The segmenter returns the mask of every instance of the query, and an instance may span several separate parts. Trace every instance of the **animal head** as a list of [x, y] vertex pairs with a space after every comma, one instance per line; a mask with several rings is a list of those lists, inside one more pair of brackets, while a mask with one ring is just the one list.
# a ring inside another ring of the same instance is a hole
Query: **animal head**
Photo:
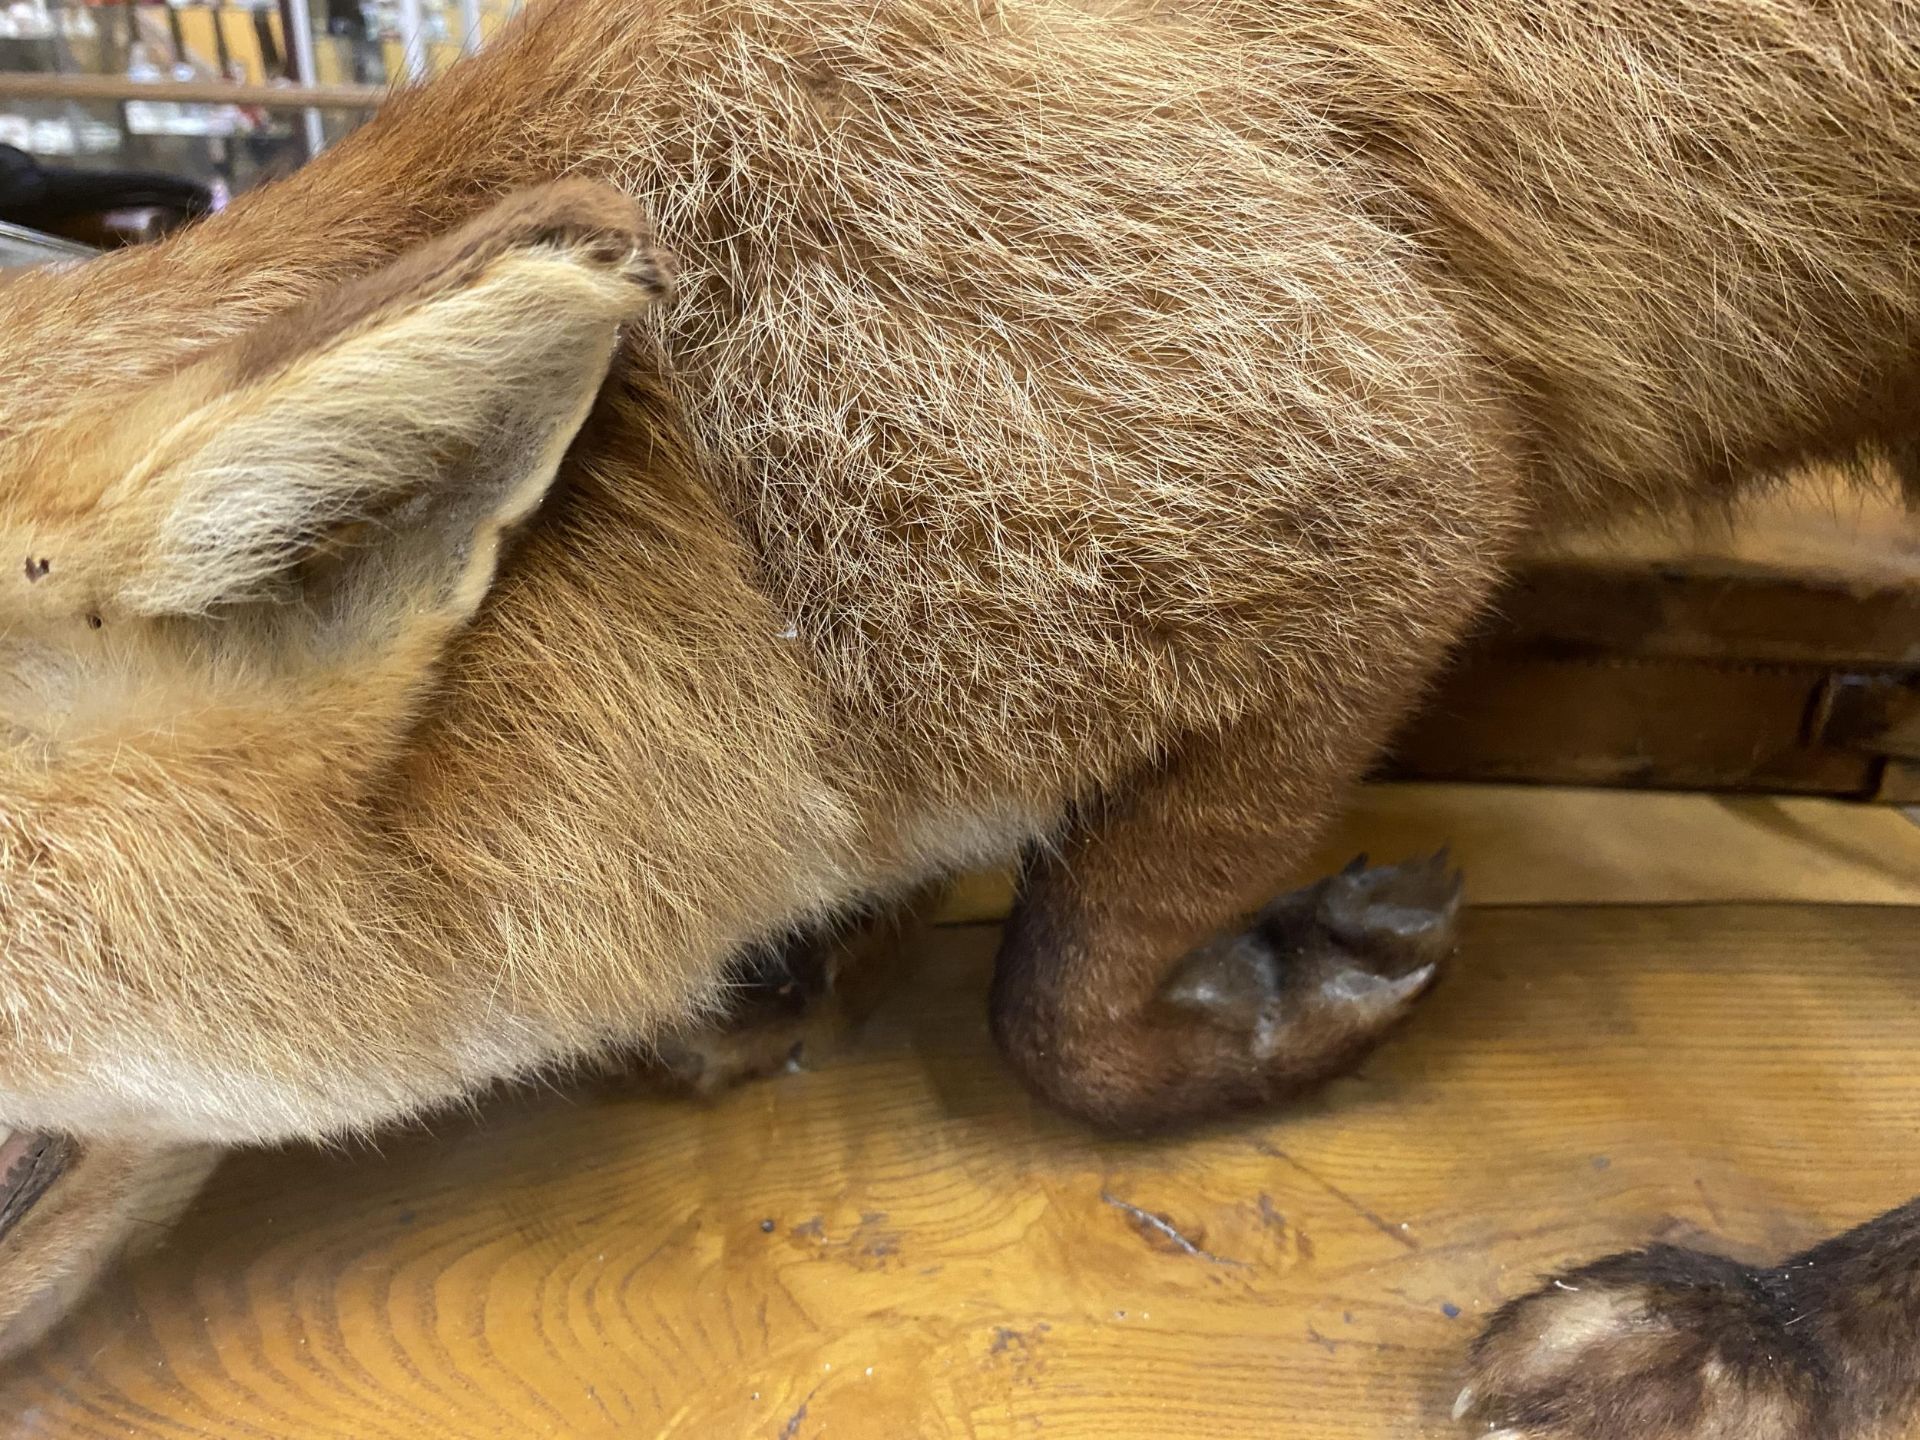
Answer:
[[[504, 540], [540, 503], [606, 379], [621, 326], [663, 292], [667, 275], [629, 201], [602, 187], [569, 181], [514, 196], [466, 227], [207, 347], [137, 385], [68, 386], [0, 424], [0, 1121], [19, 1134], [64, 1136], [63, 1165], [43, 1153], [27, 1219], [20, 1185], [0, 1188], [0, 1320], [47, 1311], [46, 1295], [95, 1264], [133, 1181], [187, 1147], [365, 1124], [459, 1088], [429, 1066], [339, 1083], [354, 1065], [356, 1008], [289, 1004], [307, 986], [349, 998], [365, 973], [426, 1011], [442, 976], [403, 941], [406, 896], [422, 882], [367, 818], [375, 794], [398, 764], [447, 650], [489, 594]], [[0, 298], [0, 340], [52, 330], [88, 280], [85, 268], [9, 282]], [[37, 356], [14, 352], [0, 366], [30, 383]]]

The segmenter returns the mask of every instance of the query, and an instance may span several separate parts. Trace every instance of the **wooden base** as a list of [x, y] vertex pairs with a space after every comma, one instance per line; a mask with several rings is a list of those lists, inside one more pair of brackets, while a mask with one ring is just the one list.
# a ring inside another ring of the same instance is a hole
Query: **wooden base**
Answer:
[[1384, 773], [1403, 778], [1828, 795], [1906, 803], [1920, 798], [1920, 525], [1889, 493], [1874, 500], [1811, 476], [1748, 515], [1740, 528], [1626, 531], [1609, 538], [1584, 537], [1531, 557], [1391, 750]]
[[[1920, 828], [1902, 809], [1809, 797], [1742, 796], [1512, 785], [1380, 784], [1362, 788], [1302, 872], [1303, 880], [1338, 869], [1364, 850], [1377, 860], [1395, 861], [1447, 846], [1466, 876], [1468, 902], [1481, 906], [1696, 903], [1920, 904]], [[1013, 896], [1010, 872], [965, 876], [949, 893], [941, 917], [951, 923], [1004, 919]]]
[[[1621, 864], [1584, 882], [1605, 904], [1483, 907], [1470, 914], [1460, 964], [1407, 1033], [1316, 1102], [1284, 1115], [1155, 1145], [1100, 1142], [1033, 1106], [993, 1057], [982, 1015], [991, 926], [937, 931], [912, 984], [884, 1004], [851, 1057], [700, 1105], [658, 1100], [619, 1082], [512, 1096], [368, 1151], [252, 1155], [229, 1162], [184, 1227], [126, 1270], [48, 1346], [0, 1377], [0, 1429], [10, 1435], [392, 1440], [495, 1437], [887, 1440], [1032, 1436], [1051, 1440], [1402, 1440], [1443, 1435], [1461, 1352], [1485, 1313], [1547, 1268], [1661, 1236], [1774, 1255], [1920, 1192], [1914, 1059], [1920, 1033], [1915, 911], [1886, 905], [1634, 903], [1631, 843], [1604, 833], [1591, 810], [1576, 828]], [[1509, 884], [1490, 868], [1527, 865], [1527, 816], [1508, 809], [1476, 875], [1483, 892]], [[1683, 847], [1644, 855], [1667, 900], [1688, 898]], [[1782, 855], [1850, 849], [1836, 813], [1826, 840]], [[1909, 825], [1896, 811], [1860, 806], [1851, 814]]]

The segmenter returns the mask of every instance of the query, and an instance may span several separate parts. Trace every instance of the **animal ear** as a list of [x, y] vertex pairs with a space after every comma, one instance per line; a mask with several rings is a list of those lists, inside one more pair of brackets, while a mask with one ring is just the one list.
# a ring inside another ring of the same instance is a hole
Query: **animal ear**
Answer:
[[148, 616], [202, 615], [257, 601], [310, 602], [335, 622], [369, 621], [368, 610], [464, 619], [477, 607], [492, 581], [502, 535], [541, 501], [609, 371], [620, 325], [666, 292], [667, 271], [630, 202], [607, 187], [564, 181], [514, 197], [463, 229], [231, 343], [177, 377], [162, 402], [171, 422], [117, 485], [116, 510], [145, 512], [118, 532], [140, 536], [109, 589], [121, 611]]

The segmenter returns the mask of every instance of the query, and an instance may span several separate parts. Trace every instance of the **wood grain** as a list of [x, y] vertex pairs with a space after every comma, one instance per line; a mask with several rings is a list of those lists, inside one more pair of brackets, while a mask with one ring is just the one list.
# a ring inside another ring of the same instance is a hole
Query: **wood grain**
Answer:
[[1908, 516], [1887, 496], [1807, 492], [1810, 481], [1762, 506], [1740, 526], [1642, 527], [1603, 537], [1566, 537], [1525, 559], [1382, 758], [1381, 775], [1398, 779], [1549, 784], [1897, 799], [1907, 796], [1897, 762], [1920, 757], [1920, 513]]
[[[1362, 852], [1387, 862], [1448, 846], [1466, 875], [1470, 902], [1477, 905], [1686, 904], [1727, 902], [1920, 905], [1920, 822], [1899, 808], [1809, 797], [1727, 796], [1562, 787], [1407, 783], [1363, 786], [1303, 871], [1304, 877], [1328, 872]], [[968, 875], [952, 889], [941, 916], [952, 923], [1003, 919], [1013, 894], [1008, 874]]]
[[253, 1155], [228, 1163], [186, 1226], [120, 1276], [49, 1346], [0, 1377], [4, 1434], [20, 1437], [502, 1437], [873, 1437], [1365, 1440], [1440, 1435], [1461, 1349], [1481, 1316], [1548, 1266], [1662, 1235], [1774, 1253], [1920, 1191], [1912, 1052], [1920, 1036], [1914, 912], [1893, 907], [1615, 906], [1482, 910], [1471, 915], [1460, 969], [1405, 1036], [1322, 1099], [1284, 1116], [1157, 1145], [1100, 1142], [1030, 1105], [995, 1063], [981, 1018], [990, 927], [937, 931], [915, 982], [885, 1003], [855, 1056], [699, 1106], [650, 1098], [616, 1081], [510, 1096], [369, 1153]]

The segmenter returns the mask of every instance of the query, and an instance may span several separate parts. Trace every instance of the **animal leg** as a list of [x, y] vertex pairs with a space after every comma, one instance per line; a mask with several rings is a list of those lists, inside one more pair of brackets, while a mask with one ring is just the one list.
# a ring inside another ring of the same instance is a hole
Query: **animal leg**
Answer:
[[1698, 1251], [1664, 1245], [1616, 1255], [1559, 1276], [1499, 1311], [1478, 1340], [1455, 1412], [1470, 1433], [1518, 1440], [1866, 1440], [1914, 1433], [1920, 1412], [1920, 1205], [1916, 1200], [1777, 1266], [1761, 1269]]

